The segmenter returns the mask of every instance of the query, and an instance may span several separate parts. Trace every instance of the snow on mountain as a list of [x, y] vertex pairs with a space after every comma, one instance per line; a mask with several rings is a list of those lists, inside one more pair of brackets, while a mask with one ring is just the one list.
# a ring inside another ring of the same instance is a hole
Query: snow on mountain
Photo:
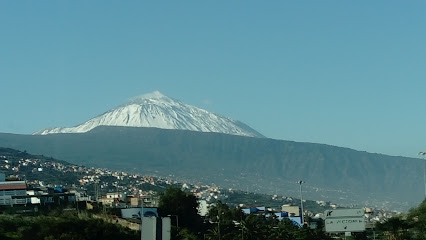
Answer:
[[33, 134], [38, 135], [42, 135], [58, 133], [82, 133], [87, 132], [98, 126], [117, 126], [140, 127], [152, 127], [166, 129], [176, 129], [197, 131], [206, 132], [215, 132], [236, 135], [255, 137], [264, 137], [259, 133], [241, 122], [209, 112], [206, 110], [192, 106], [168, 97], [157, 91], [139, 96], [131, 99], [126, 103], [84, 123], [74, 127], [61, 127], [44, 129]]

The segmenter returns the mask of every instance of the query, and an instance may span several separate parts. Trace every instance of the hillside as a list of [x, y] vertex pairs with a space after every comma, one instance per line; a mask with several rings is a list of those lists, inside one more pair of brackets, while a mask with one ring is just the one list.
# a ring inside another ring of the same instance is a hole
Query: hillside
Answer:
[[[4, 173], [8, 179], [19, 179], [26, 180], [28, 185], [38, 187], [41, 182], [46, 186], [62, 186], [66, 188], [78, 189], [91, 195], [95, 199], [94, 186], [92, 182], [81, 182], [78, 180], [93, 177], [102, 187], [99, 194], [104, 194], [115, 191], [119, 189], [124, 192], [129, 192], [128, 187], [134, 187], [147, 192], [152, 191], [150, 194], [157, 195], [164, 192], [168, 187], [181, 187], [185, 185], [188, 191], [194, 190], [199, 193], [203, 193], [199, 197], [209, 202], [215, 202], [216, 198], [212, 197], [208, 192], [202, 192], [210, 187], [206, 185], [202, 186], [196, 186], [192, 184], [176, 182], [174, 179], [160, 179], [149, 176], [132, 175], [127, 173], [121, 173], [118, 178], [113, 173], [107, 169], [88, 168], [84, 166], [79, 166], [49, 157], [22, 152], [14, 149], [0, 147], [0, 173]], [[301, 200], [294, 197], [271, 195], [255, 193], [249, 193], [237, 189], [227, 190], [217, 187], [218, 199], [234, 207], [238, 206], [242, 204], [246, 206], [259, 205], [280, 209], [281, 205], [286, 204], [298, 205]], [[315, 213], [325, 212], [329, 203], [319, 204], [314, 201], [306, 200], [304, 205], [306, 210]]]
[[[99, 194], [105, 194], [109, 192], [117, 191], [117, 185], [121, 191], [127, 191], [131, 187], [135, 187], [147, 191], [162, 192], [170, 185], [165, 183], [165, 181], [161, 179], [152, 180], [153, 178], [149, 176], [134, 175], [130, 178], [128, 173], [121, 173], [126, 177], [117, 178], [114, 172], [107, 169], [90, 168], [73, 164], [60, 160], [54, 158], [41, 155], [33, 155], [29, 153], [20, 151], [13, 149], [0, 147], [0, 173], [4, 173], [7, 179], [18, 179], [25, 180], [29, 186], [37, 187], [42, 186], [52, 187], [55, 186], [61, 186], [65, 188], [76, 188], [95, 197], [95, 182], [99, 183]], [[84, 181], [89, 179], [91, 181]]]
[[78, 174], [73, 171], [60, 171], [59, 169], [73, 168], [77, 169], [78, 167], [67, 162], [48, 157], [41, 155], [34, 155], [13, 149], [0, 147], [0, 173], [4, 173], [7, 178], [16, 177], [26, 181], [31, 184], [34, 181], [39, 180], [45, 183], [49, 183], [55, 185], [72, 186], [70, 185], [78, 183]]
[[207, 183], [215, 183], [219, 185], [257, 192], [270, 193], [276, 192], [291, 196], [297, 196], [299, 187], [296, 181], [305, 180], [304, 193], [309, 199], [328, 200], [344, 203], [365, 203], [378, 205], [378, 207], [399, 207], [406, 208], [420, 202], [423, 196], [423, 162], [419, 159], [388, 156], [321, 144], [303, 143], [262, 138], [243, 137], [224, 134], [149, 128], [109, 127], [97, 127], [88, 133], [74, 134], [28, 135], [0, 134], [0, 145], [67, 160], [75, 164], [125, 170], [133, 172], [155, 174], [161, 176], [173, 175], [178, 178], [184, 178]]

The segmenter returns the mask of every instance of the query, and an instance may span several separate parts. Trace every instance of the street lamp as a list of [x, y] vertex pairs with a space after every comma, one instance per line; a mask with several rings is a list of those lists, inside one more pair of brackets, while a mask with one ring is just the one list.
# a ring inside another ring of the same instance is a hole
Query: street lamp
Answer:
[[303, 181], [302, 180], [298, 181], [298, 182], [300, 186], [299, 190], [300, 194], [300, 198], [301, 210], [301, 223], [303, 227], [304, 224], [304, 215], [303, 217], [304, 213], [303, 205], [302, 190], [302, 184], [306, 182]]
[[[424, 178], [425, 194], [425, 199], [426, 197], [426, 161], [424, 161]], [[426, 154], [426, 152], [422, 151], [423, 152], [419, 152], [418, 155], [424, 156], [422, 157], [424, 158]]]

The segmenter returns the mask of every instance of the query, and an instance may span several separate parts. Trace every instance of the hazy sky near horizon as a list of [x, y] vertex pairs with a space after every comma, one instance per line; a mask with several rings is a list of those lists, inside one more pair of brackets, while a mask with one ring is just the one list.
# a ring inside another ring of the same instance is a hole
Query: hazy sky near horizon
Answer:
[[181, 1], [100, 1], [0, 1], [0, 132], [27, 134], [49, 127], [75, 126], [125, 102], [130, 98], [157, 90], [176, 99], [243, 122], [270, 138], [296, 141], [322, 143], [371, 152], [415, 157], [419, 151], [426, 150], [426, 83], [426, 1]]

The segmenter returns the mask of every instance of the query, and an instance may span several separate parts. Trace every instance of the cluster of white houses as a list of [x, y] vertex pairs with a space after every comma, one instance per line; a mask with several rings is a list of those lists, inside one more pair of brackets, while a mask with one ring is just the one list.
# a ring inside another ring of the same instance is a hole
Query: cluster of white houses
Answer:
[[[14, 181], [6, 181], [5, 174], [0, 173], [0, 205], [7, 206], [33, 204], [38, 205], [73, 203], [83, 201], [90, 202], [92, 201], [91, 197], [74, 190], [68, 191], [60, 187], [46, 188], [48, 187], [27, 188], [26, 182], [18, 180]], [[141, 201], [139, 196], [131, 195], [127, 196], [119, 192], [111, 192], [95, 200], [99, 202], [104, 206], [116, 207], [125, 209], [125, 214], [122, 214], [124, 218], [140, 218], [140, 207]], [[247, 214], [263, 214], [267, 215], [273, 213], [280, 219], [287, 218], [294, 222], [296, 225], [301, 226], [300, 210], [298, 206], [283, 205], [281, 211], [272, 211], [263, 207], [256, 206], [254, 207], [247, 207], [241, 206], [243, 212]], [[147, 196], [143, 196], [145, 209], [144, 214], [146, 210], [157, 205], [157, 199]], [[199, 212], [202, 216], [206, 214], [208, 210], [208, 205], [205, 200], [201, 200]], [[126, 211], [132, 211], [127, 213]]]

